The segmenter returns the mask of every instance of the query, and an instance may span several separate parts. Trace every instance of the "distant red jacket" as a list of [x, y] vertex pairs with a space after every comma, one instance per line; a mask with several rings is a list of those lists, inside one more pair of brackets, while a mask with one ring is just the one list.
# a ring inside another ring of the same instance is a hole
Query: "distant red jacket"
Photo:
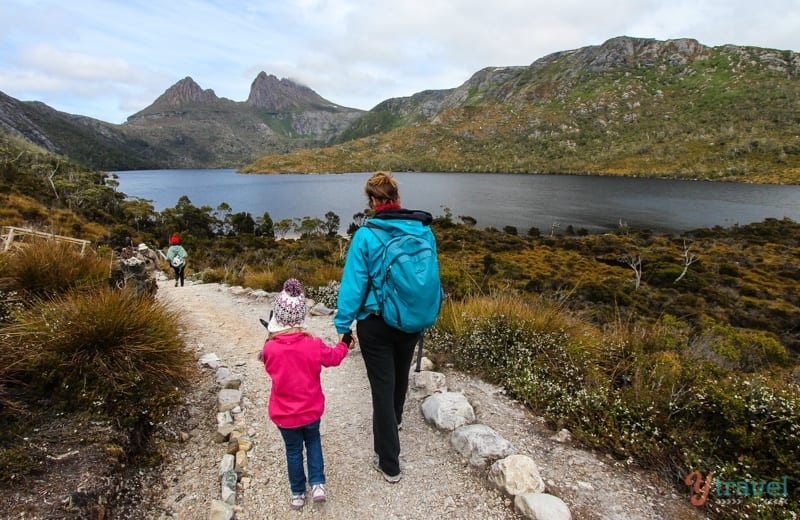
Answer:
[[280, 428], [295, 428], [309, 424], [322, 417], [325, 405], [325, 399], [322, 389], [320, 377], [322, 367], [338, 366], [347, 354], [348, 348], [344, 342], [340, 342], [334, 347], [327, 346], [323, 340], [303, 332], [276, 334], [265, 343], [262, 357], [266, 371], [272, 380], [268, 409], [270, 419]]

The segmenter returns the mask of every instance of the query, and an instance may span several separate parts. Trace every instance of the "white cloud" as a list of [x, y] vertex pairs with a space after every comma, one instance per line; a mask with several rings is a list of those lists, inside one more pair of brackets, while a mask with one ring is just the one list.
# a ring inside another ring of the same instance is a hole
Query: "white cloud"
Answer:
[[47, 44], [42, 44], [22, 51], [18, 65], [37, 70], [45, 74], [72, 80], [78, 80], [112, 82], [139, 82], [141, 79], [134, 68], [122, 58], [94, 56], [76, 52], [66, 52]]
[[16, 98], [41, 100], [62, 111], [67, 105], [86, 115], [118, 123], [149, 104], [169, 86], [188, 75], [220, 96], [239, 101], [246, 99], [251, 82], [259, 71], [296, 79], [335, 103], [367, 109], [390, 97], [407, 96], [425, 89], [454, 88], [486, 66], [527, 65], [549, 53], [599, 44], [612, 37], [623, 35], [664, 39], [688, 36], [708, 45], [739, 44], [800, 50], [800, 7], [797, 0], [672, 0], [597, 0], [589, 3], [583, 0], [451, 0], [447, 2], [424, 0], [173, 0], [169, 2], [96, 0], [65, 2], [58, 0], [4, 0], [0, 7], [0, 90]]

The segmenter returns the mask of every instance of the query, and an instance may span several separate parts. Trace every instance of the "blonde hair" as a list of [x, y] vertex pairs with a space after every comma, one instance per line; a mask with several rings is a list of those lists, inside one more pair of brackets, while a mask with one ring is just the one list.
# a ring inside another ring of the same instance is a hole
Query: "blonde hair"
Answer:
[[367, 181], [365, 188], [365, 192], [370, 202], [374, 197], [380, 204], [389, 203], [399, 203], [399, 196], [398, 183], [389, 172], [383, 171], [378, 171], [371, 176]]

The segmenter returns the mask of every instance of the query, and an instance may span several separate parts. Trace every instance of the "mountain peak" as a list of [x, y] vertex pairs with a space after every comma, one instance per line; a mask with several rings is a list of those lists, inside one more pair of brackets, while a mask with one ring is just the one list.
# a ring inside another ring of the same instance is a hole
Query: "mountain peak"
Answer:
[[276, 112], [284, 112], [315, 107], [335, 107], [336, 105], [324, 99], [310, 88], [302, 85], [290, 79], [283, 78], [279, 79], [274, 75], [261, 71], [251, 85], [250, 93], [246, 102], [248, 105]]
[[189, 103], [199, 103], [215, 101], [218, 99], [213, 90], [209, 89], [204, 90], [189, 76], [187, 76], [165, 91], [165, 92], [158, 100], [162, 99], [168, 103], [178, 106]]
[[203, 90], [191, 77], [187, 76], [166, 90], [151, 106], [151, 108], [156, 106], [175, 109], [180, 108], [188, 104], [213, 102], [219, 100], [215, 93], [212, 89]]
[[142, 116], [150, 116], [178, 111], [179, 110], [191, 105], [213, 103], [220, 100], [212, 89], [202, 89], [191, 77], [187, 76], [170, 87], [149, 106], [143, 110], [129, 117], [128, 120], [130, 121]]

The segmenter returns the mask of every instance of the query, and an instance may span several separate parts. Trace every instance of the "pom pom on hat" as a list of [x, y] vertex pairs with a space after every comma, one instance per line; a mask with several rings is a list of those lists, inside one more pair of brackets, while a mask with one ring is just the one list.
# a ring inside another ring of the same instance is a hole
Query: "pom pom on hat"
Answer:
[[277, 296], [273, 305], [273, 312], [267, 328], [270, 333], [278, 333], [293, 328], [306, 328], [305, 319], [307, 311], [307, 307], [302, 285], [297, 279], [291, 278], [286, 280], [283, 286], [283, 290]]
[[170, 245], [176, 245], [180, 244], [180, 240], [177, 234], [175, 233], [171, 236], [170, 241]]

